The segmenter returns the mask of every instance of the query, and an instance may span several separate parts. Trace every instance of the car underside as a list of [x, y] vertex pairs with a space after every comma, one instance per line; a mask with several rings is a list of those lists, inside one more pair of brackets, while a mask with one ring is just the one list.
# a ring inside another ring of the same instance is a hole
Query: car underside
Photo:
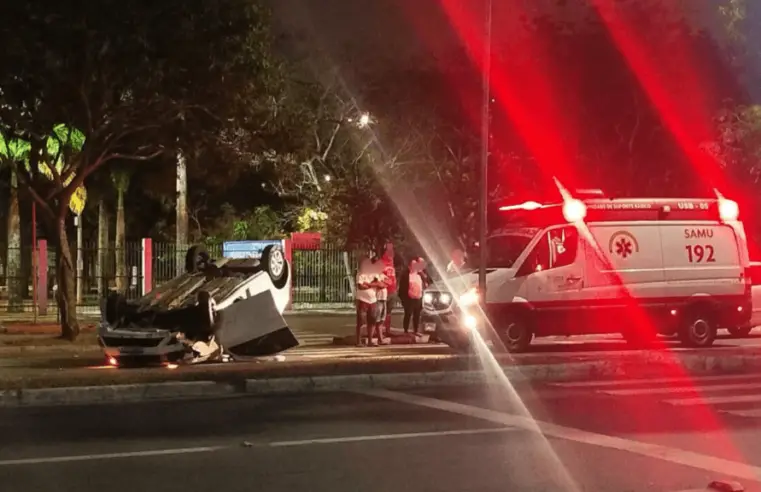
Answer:
[[117, 293], [110, 293], [101, 304], [102, 318], [98, 333], [99, 341], [110, 364], [121, 366], [134, 365], [217, 362], [272, 355], [299, 345], [298, 341], [287, 326], [282, 314], [289, 300], [290, 288], [290, 270], [281, 248], [269, 245], [264, 251], [260, 260], [251, 258], [211, 260], [203, 248], [193, 247], [188, 253], [184, 273], [135, 300], [129, 300]]

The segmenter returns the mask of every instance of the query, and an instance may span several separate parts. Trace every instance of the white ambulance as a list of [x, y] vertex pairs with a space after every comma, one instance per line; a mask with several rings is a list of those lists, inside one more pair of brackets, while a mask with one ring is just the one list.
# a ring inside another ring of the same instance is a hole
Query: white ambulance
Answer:
[[486, 299], [478, 293], [478, 265], [437, 281], [424, 294], [423, 323], [435, 328], [438, 339], [456, 348], [468, 348], [474, 330], [511, 352], [525, 351], [534, 337], [619, 333], [631, 342], [646, 342], [658, 334], [677, 335], [686, 346], [711, 347], [719, 328], [747, 326], [751, 315], [751, 280], [747, 243], [737, 203], [727, 199], [611, 199], [598, 196], [591, 198], [568, 198], [558, 203], [543, 204], [531, 202], [501, 208], [506, 225], [487, 239]]

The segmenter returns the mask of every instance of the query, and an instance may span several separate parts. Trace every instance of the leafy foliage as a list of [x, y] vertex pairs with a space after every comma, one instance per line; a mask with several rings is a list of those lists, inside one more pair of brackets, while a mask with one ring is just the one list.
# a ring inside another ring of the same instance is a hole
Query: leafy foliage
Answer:
[[[52, 2], [34, 0], [27, 2], [4, 2], [0, 8], [0, 64], [14, 69], [0, 71], [0, 131], [8, 139], [23, 138], [30, 143], [29, 168], [17, 167], [21, 184], [34, 198], [58, 246], [59, 303], [64, 334], [72, 339], [79, 333], [73, 306], [73, 263], [67, 241], [65, 217], [70, 196], [96, 171], [111, 162], [150, 161], [166, 153], [173, 155], [178, 147], [189, 154], [201, 147], [224, 146], [228, 135], [243, 132], [251, 136], [252, 146], [269, 128], [268, 122], [277, 109], [281, 80], [280, 68], [269, 50], [268, 17], [266, 9], [256, 0], [170, 0], [158, 3], [149, 0], [82, 2], [67, 0]], [[60, 136], [59, 126], [82, 130], [63, 150], [60, 169], [49, 155], [55, 148], [48, 140], [51, 135]], [[42, 168], [49, 169], [54, 179], [44, 178]]]

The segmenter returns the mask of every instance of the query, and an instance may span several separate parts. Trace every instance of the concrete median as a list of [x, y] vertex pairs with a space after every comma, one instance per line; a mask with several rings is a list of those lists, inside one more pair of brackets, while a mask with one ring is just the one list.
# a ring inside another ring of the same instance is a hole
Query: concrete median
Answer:
[[501, 372], [483, 371], [477, 358], [460, 356], [396, 360], [360, 360], [283, 363], [234, 364], [188, 367], [173, 371], [162, 369], [95, 371], [86, 369], [42, 373], [33, 377], [27, 376], [0, 381], [6, 389], [0, 389], [0, 407], [113, 403], [174, 399], [214, 398], [249, 395], [254, 396], [347, 391], [375, 388], [404, 389], [425, 387], [491, 384], [504, 378], [513, 383], [532, 383], [620, 378], [657, 378], [669, 375], [743, 374], [761, 372], [761, 360], [756, 349], [731, 348], [688, 352], [648, 351], [614, 352], [594, 354], [527, 354], [516, 357], [502, 355], [497, 357]]

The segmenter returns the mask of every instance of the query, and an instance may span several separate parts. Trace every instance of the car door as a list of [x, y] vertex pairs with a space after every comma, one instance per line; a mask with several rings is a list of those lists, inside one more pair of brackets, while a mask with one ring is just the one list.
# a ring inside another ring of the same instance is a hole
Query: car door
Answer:
[[577, 260], [581, 254], [578, 230], [572, 225], [552, 227], [545, 231], [519, 270], [518, 275], [527, 275], [526, 288], [527, 299], [534, 308], [537, 335], [572, 334], [583, 325], [583, 314], [584, 305], [578, 300], [579, 294], [584, 285], [584, 271], [582, 262]]

